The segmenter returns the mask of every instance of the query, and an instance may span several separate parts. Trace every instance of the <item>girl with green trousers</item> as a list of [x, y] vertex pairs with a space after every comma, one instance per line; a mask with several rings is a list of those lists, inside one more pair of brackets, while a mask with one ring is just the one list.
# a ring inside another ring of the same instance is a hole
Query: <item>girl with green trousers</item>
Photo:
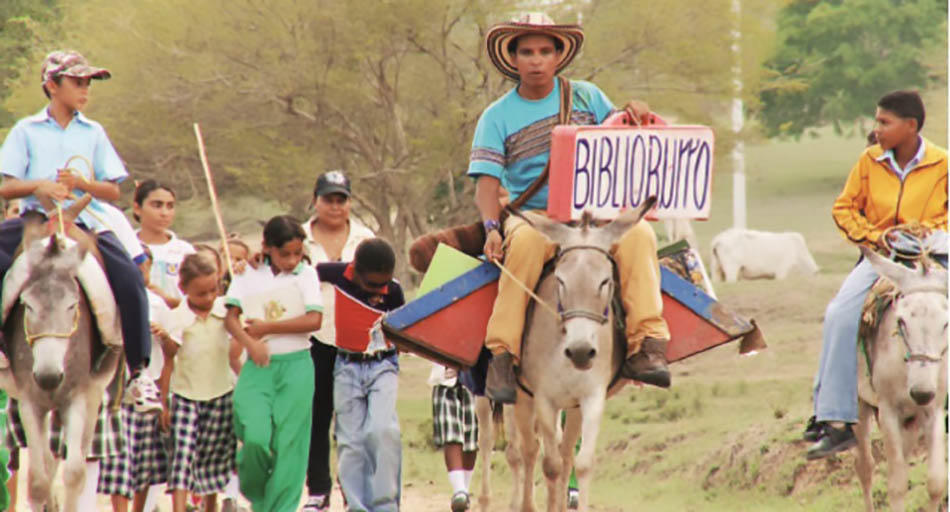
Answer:
[[316, 270], [302, 262], [305, 232], [291, 216], [279, 216], [271, 219], [264, 227], [262, 251], [266, 259], [263, 264], [234, 276], [226, 296], [227, 309], [226, 328], [247, 352], [249, 357], [241, 371], [234, 394], [235, 433], [244, 446], [236, 454], [241, 491], [251, 503], [254, 512], [282, 512], [298, 509], [308, 462], [314, 378], [309, 336], [320, 327], [322, 316], [320, 285]]

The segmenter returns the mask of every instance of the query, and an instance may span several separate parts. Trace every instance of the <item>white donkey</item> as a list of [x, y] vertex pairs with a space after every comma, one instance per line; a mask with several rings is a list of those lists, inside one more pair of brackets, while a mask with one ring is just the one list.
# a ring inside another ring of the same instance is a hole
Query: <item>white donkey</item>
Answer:
[[[540, 298], [559, 311], [556, 318], [547, 307], [529, 307], [524, 335], [519, 379], [532, 394], [520, 389], [514, 410], [519, 433], [510, 440], [520, 444], [522, 463], [512, 471], [522, 475], [522, 508], [524, 512], [534, 511], [534, 466], [539, 448], [536, 432], [540, 433], [544, 445], [543, 472], [547, 481], [548, 494], [546, 511], [566, 510], [567, 484], [572, 465], [576, 471], [580, 496], [579, 510], [586, 511], [594, 460], [594, 454], [608, 389], [626, 356], [626, 345], [622, 335], [617, 336], [611, 304], [617, 286], [615, 264], [610, 253], [610, 247], [651, 209], [656, 200], [652, 196], [638, 208], [626, 212], [605, 226], [595, 228], [589, 215], [585, 215], [580, 227], [572, 228], [541, 216], [528, 215], [533, 226], [560, 246], [552, 271], [541, 278], [536, 291]], [[567, 410], [567, 420], [563, 432], [559, 420], [561, 410]], [[574, 447], [581, 434], [582, 443], [575, 462]]]
[[875, 414], [882, 433], [888, 465], [888, 497], [893, 511], [905, 511], [904, 499], [908, 488], [908, 460], [922, 432], [927, 449], [929, 510], [936, 511], [945, 498], [947, 479], [946, 443], [943, 418], [943, 409], [947, 394], [948, 303], [947, 270], [924, 266], [914, 271], [891, 261], [863, 247], [862, 252], [877, 272], [896, 286], [897, 296], [893, 303], [883, 314], [875, 334], [869, 344], [870, 376], [859, 368], [859, 420], [855, 432], [858, 442], [856, 470], [863, 489], [866, 510], [873, 511], [871, 484], [874, 462], [871, 450], [870, 432]]

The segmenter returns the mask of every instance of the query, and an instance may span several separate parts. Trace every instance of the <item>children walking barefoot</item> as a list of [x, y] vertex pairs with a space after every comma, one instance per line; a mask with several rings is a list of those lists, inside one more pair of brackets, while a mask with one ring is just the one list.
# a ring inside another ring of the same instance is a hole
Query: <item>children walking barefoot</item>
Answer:
[[233, 429], [233, 382], [229, 367], [230, 339], [224, 323], [226, 313], [223, 302], [218, 299], [218, 268], [203, 255], [186, 255], [179, 270], [183, 302], [170, 313], [166, 331], [155, 328], [168, 356], [161, 383], [163, 397], [172, 392], [171, 410], [163, 412], [163, 423], [170, 424], [173, 435], [173, 446], [168, 486], [172, 493], [173, 511], [185, 512], [188, 492], [204, 497], [205, 510], [216, 510], [216, 493], [223, 491], [235, 465], [236, 440]]
[[322, 310], [319, 281], [315, 269], [302, 263], [305, 234], [297, 221], [287, 215], [271, 218], [264, 228], [262, 248], [265, 262], [234, 277], [227, 293], [227, 330], [246, 350], [249, 358], [242, 367], [235, 392], [235, 432], [244, 445], [238, 453], [238, 473], [241, 490], [256, 512], [280, 512], [296, 510], [300, 502], [308, 460], [314, 378], [309, 336], [321, 326]]

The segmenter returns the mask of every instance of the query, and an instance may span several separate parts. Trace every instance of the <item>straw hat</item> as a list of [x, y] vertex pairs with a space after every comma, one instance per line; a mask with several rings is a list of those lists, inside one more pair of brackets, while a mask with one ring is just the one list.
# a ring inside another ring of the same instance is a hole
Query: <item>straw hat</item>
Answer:
[[556, 68], [556, 73], [560, 72], [574, 59], [584, 40], [584, 34], [579, 25], [558, 25], [549, 17], [542, 13], [527, 13], [512, 21], [496, 25], [489, 30], [486, 40], [488, 54], [492, 62], [500, 72], [509, 78], [516, 81], [520, 79], [513, 57], [508, 50], [509, 43], [516, 38], [523, 35], [545, 35], [555, 38], [563, 43], [563, 50], [559, 56], [559, 61]]

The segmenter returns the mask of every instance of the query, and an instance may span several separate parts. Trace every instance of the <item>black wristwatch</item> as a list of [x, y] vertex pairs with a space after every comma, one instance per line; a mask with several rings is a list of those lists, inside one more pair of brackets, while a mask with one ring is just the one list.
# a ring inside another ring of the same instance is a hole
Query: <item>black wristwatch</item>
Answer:
[[493, 230], [497, 231], [501, 234], [501, 223], [497, 220], [484, 220], [483, 224], [486, 234]]

